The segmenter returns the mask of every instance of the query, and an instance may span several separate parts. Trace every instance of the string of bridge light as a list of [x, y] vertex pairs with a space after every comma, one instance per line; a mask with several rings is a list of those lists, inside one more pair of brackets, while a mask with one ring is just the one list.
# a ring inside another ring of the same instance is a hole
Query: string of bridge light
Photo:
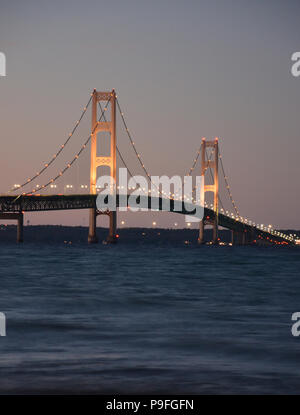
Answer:
[[[146, 168], [141, 156], [138, 152], [136, 148], [134, 140], [133, 140], [126, 123], [124, 116], [124, 114], [121, 109], [120, 104], [118, 99], [116, 99], [117, 105], [127, 134], [134, 151], [143, 170], [151, 184], [153, 184], [157, 189], [157, 186], [151, 181], [151, 177]], [[223, 165], [222, 156], [219, 154], [223, 174], [226, 185], [226, 188], [229, 194], [230, 199], [234, 209], [236, 213], [236, 218], [232, 212], [231, 218], [237, 221], [248, 224], [248, 220], [240, 216], [239, 211], [232, 196], [232, 195], [226, 174]], [[188, 175], [192, 175], [191, 174], [195, 167], [201, 151], [201, 145], [197, 155], [189, 172]], [[226, 216], [230, 217], [230, 213], [224, 209], [223, 204], [219, 196], [219, 200], [223, 211]], [[158, 190], [161, 195], [163, 194], [167, 196], [166, 192]], [[121, 157], [124, 164], [126, 166], [125, 160]], [[258, 230], [259, 228], [254, 222], [254, 225]], [[269, 228], [271, 232], [278, 232]], [[176, 196], [170, 192], [169, 192], [169, 195]], [[261, 225], [265, 231], [267, 228]], [[212, 150], [211, 155], [212, 157], [213, 152]], [[208, 166], [204, 169], [207, 170]], [[150, 189], [148, 193], [151, 193]], [[287, 238], [289, 237], [285, 235]]]
[[224, 215], [233, 220], [244, 224], [245, 225], [253, 227], [260, 231], [284, 238], [284, 239], [292, 241], [293, 239], [294, 238], [281, 232], [277, 231], [270, 226], [272, 225], [266, 226], [263, 224], [260, 225], [246, 218], [240, 217], [242, 216], [236, 216], [232, 213], [231, 212], [231, 216], [227, 210], [226, 213], [223, 213]]
[[[157, 189], [162, 196], [163, 194], [168, 197], [171, 196], [173, 197], [171, 198], [175, 198], [175, 196], [179, 196], [179, 193], [173, 194], [170, 191], [168, 196], [166, 192], [162, 191], [151, 181], [151, 177], [147, 170], [139, 152], [137, 151], [134, 140], [133, 140], [128, 128], [127, 124], [125, 120], [124, 113], [122, 112], [120, 104], [118, 98], [117, 101], [117, 105], [127, 134], [134, 151], [143, 170], [151, 184], [153, 184]], [[201, 144], [191, 167], [189, 171], [188, 175], [189, 177], [192, 173], [196, 165], [201, 152], [202, 141]], [[224, 207], [221, 200], [219, 199], [222, 206], [224, 211]], [[196, 189], [196, 186], [195, 186], [192, 192]], [[186, 197], [186, 200], [190, 200], [190, 199]], [[191, 200], [192, 202], [193, 200], [193, 196]], [[208, 168], [206, 167], [205, 171]]]
[[[32, 181], [47, 169], [51, 163], [55, 160], [65, 147], [75, 132], [87, 109], [91, 101], [93, 94], [92, 93], [90, 98], [80, 117], [65, 143], [61, 147], [60, 149], [46, 165], [34, 176], [18, 187], [19, 189]], [[44, 185], [40, 186], [39, 189], [33, 189], [32, 192], [23, 193], [23, 195], [35, 193], [39, 190], [47, 187], [58, 179], [74, 164], [86, 147], [96, 129], [97, 125], [96, 125], [86, 141], [84, 143], [80, 150], [71, 161], [59, 174]], [[136, 149], [134, 141], [133, 141], [129, 132], [122, 112], [118, 100], [117, 101], [119, 110], [123, 120], [124, 125], [131, 143], [134, 149], [140, 163], [151, 183], [151, 179], [143, 163], [139, 154]], [[243, 223], [248, 224], [248, 220], [241, 217], [240, 216], [231, 194], [221, 155], [218, 156], [220, 157], [223, 174], [232, 203], [236, 211], [237, 216], [234, 220], [239, 220]], [[251, 226], [255, 226], [258, 230], [262, 230], [289, 240], [293, 240], [293, 238], [268, 227], [260, 226], [255, 224], [250, 221]], [[190, 176], [195, 167], [200, 154], [201, 146], [200, 147], [188, 174]], [[104, 115], [105, 118], [104, 112], [106, 111], [111, 98], [110, 97], [105, 106], [98, 121], [99, 123]], [[116, 148], [121, 159], [128, 171], [131, 177], [133, 177], [124, 160], [118, 148]], [[219, 199], [221, 204], [223, 205], [221, 200]], [[205, 170], [206, 172], [207, 166]]]
[[[249, 226], [251, 226], [250, 225], [255, 227], [260, 231], [267, 232], [273, 235], [279, 236], [285, 239], [292, 241], [294, 239], [293, 238], [289, 236], [279, 232], [269, 227], [265, 227], [263, 224], [260, 226], [253, 223], [247, 219], [239, 216], [235, 217], [233, 213], [231, 213], [231, 217], [229, 212], [225, 210], [221, 199], [219, 195], [219, 201], [221, 205], [221, 212], [233, 220], [238, 221]], [[121, 153], [117, 147], [117, 149], [118, 153], [124, 165], [127, 169], [131, 177], [135, 180], [134, 177], [128, 168], [126, 163], [121, 154]], [[207, 153], [207, 159], [210, 161], [213, 154], [213, 150], [212, 150], [209, 159]], [[207, 167], [205, 167], [205, 172], [209, 166], [209, 162]], [[211, 175], [212, 175], [211, 167], [209, 167]], [[209, 207], [208, 206], [205, 201], [205, 207]], [[145, 195], [146, 193], [145, 189], [141, 189], [145, 191]], [[151, 193], [150, 189], [148, 192]], [[195, 190], [195, 186], [193, 190]], [[213, 205], [210, 206], [213, 207]]]
[[[195, 168], [196, 165], [201, 151], [202, 141], [193, 161], [193, 163], [187, 175], [188, 177], [191, 176], [192, 173]], [[179, 197], [179, 200], [182, 200], [182, 185], [181, 187], [177, 193], [173, 193], [169, 192], [169, 195], [173, 196], [170, 198], [174, 201], [176, 196]], [[197, 187], [198, 186], [194, 186], [194, 187], [192, 190], [192, 198], [190, 199], [185, 197], [186, 200], [190, 200], [193, 202], [196, 200], [193, 198], [193, 194]]]
[[[127, 126], [127, 124], [125, 120], [124, 113], [122, 112], [118, 98], [116, 100], [118, 109], [121, 116], [122, 121], [128, 137], [135, 153], [142, 168], [148, 179], [153, 186], [156, 187], [156, 188], [161, 196], [162, 196], [164, 192], [165, 195], [165, 192], [160, 190], [159, 187], [158, 187], [152, 182], [151, 177], [146, 168], [141, 158], [141, 156], [138, 152], [135, 145], [135, 142], [134, 142]], [[150, 193], [151, 193], [151, 191], [147, 192]]]
[[[79, 151], [71, 161], [66, 165], [64, 169], [60, 171], [58, 175], [54, 177], [44, 185], [38, 187], [40, 188], [36, 189], [33, 189], [31, 192], [23, 193], [23, 195], [27, 195], [35, 193], [40, 190], [46, 189], [45, 188], [52, 184], [57, 180], [74, 164], [86, 147], [95, 131], [96, 131], [98, 124], [97, 122], [91, 133], [87, 139], [81, 147]], [[98, 120], [98, 122], [100, 122], [105, 112], [106, 111], [111, 99], [111, 95], [105, 106]]]
[[[146, 168], [144, 162], [143, 162], [141, 157], [136, 148], [135, 143], [133, 140], [126, 123], [125, 118], [120, 106], [119, 100], [117, 99], [117, 104], [124, 126], [127, 134], [131, 144], [138, 159], [140, 164], [146, 175], [151, 183], [152, 185], [151, 177]], [[188, 175], [189, 177], [192, 173], [195, 167], [199, 157], [200, 156], [201, 148], [202, 142], [198, 151], [191, 167], [189, 171]], [[169, 192], [169, 195], [166, 195], [166, 192], [162, 191], [161, 192], [159, 188], [158, 190], [161, 196], [163, 192], [166, 196], [168, 196], [172, 195], [172, 197], [176, 197], [174, 193]], [[185, 199], [189, 200], [191, 199], [187, 198]], [[158, 187], [154, 185], [156, 188]], [[222, 207], [223, 205], [221, 201]]]
[[[129, 131], [127, 124], [125, 120], [124, 113], [122, 112], [120, 104], [118, 99], [116, 100], [117, 104], [127, 135], [135, 153], [142, 168], [147, 177], [150, 182], [158, 191], [162, 196], [163, 194], [168, 197], [170, 196], [175, 197], [174, 193], [169, 192], [168, 196], [166, 192], [162, 191], [152, 182], [151, 177], [147, 169], [146, 168], [141, 156], [137, 150], [135, 143]], [[191, 175], [195, 167], [201, 152], [201, 148], [202, 142], [199, 149], [197, 152], [196, 156], [190, 169], [188, 175], [189, 176]], [[193, 199], [186, 198], [186, 200], [191, 200]]]
[[90, 96], [89, 100], [85, 107], [84, 107], [80, 117], [79, 118], [76, 123], [65, 142], [61, 145], [59, 149], [52, 157], [47, 163], [45, 163], [43, 167], [33, 176], [29, 178], [25, 182], [20, 185], [16, 185], [12, 188], [9, 191], [9, 193], [20, 189], [27, 185], [33, 181], [48, 169], [50, 166], [57, 158], [64, 149], [73, 136], [84, 116], [90, 104], [92, 99], [93, 93], [91, 93]]
[[[230, 214], [227, 210], [226, 212], [224, 208], [220, 210], [222, 211], [223, 209], [224, 214], [231, 219], [239, 222], [249, 226], [252, 226], [261, 231], [269, 233], [273, 235], [279, 236], [285, 239], [293, 241], [293, 238], [272, 228], [271, 225], [267, 226], [263, 224], [260, 225], [246, 218], [244, 218], [240, 215], [238, 210], [232, 197], [227, 177], [225, 173], [225, 171], [223, 163], [221, 154], [219, 154], [219, 156], [221, 163], [223, 174], [226, 184], [226, 187], [228, 191], [229, 189], [229, 194], [231, 197], [233, 207], [235, 207], [236, 215], [233, 213]], [[222, 204], [221, 200], [219, 199], [221, 203]], [[211, 167], [210, 170], [211, 172]]]
[[187, 176], [190, 176], [192, 173], [196, 165], [201, 152], [202, 141], [198, 150], [195, 158], [191, 167]]
[[[195, 168], [196, 165], [201, 152], [202, 142], [201, 142], [200, 146], [196, 154], [196, 156], [193, 161], [193, 163], [187, 175], [188, 177], [191, 176], [192, 173]], [[181, 187], [177, 193], [173, 193], [172, 195], [170, 191], [170, 195], [172, 196], [172, 199], [175, 199], [175, 196], [180, 196], [178, 195], [182, 194], [182, 185]], [[194, 186], [194, 187], [192, 190], [192, 197], [191, 201], [193, 202], [196, 200], [193, 198], [193, 194], [197, 187], [198, 186]], [[190, 200], [188, 197], [187, 200]]]
[[225, 182], [227, 191], [228, 191], [229, 196], [234, 209], [237, 216], [240, 217], [240, 214], [238, 209], [233, 198], [229, 184], [228, 179], [225, 173], [224, 164], [223, 166], [222, 156], [219, 151], [219, 157], [221, 164], [221, 166]]
[[[273, 235], [279, 236], [283, 238], [288, 240], [292, 240], [293, 238], [283, 233], [281, 233], [272, 228], [271, 225], [267, 226], [263, 224], [260, 225], [248, 219], [241, 216], [233, 198], [228, 180], [228, 178], [226, 175], [222, 158], [222, 156], [219, 152], [219, 157], [224, 178], [226, 184], [226, 188], [228, 192], [230, 199], [235, 211], [236, 215], [236, 216], [232, 213], [231, 212], [231, 218], [236, 221], [238, 221], [244, 224], [254, 227], [260, 231], [267, 232]], [[230, 214], [226, 211], [227, 216], [229, 216], [230, 218]]]

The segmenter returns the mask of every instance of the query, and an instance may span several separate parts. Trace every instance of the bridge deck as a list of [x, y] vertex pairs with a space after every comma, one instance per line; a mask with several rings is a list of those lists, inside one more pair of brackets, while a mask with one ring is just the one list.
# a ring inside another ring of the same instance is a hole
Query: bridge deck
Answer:
[[[11, 213], [47, 211], [83, 209], [96, 208], [96, 201], [97, 195], [85, 194], [78, 194], [76, 195], [38, 195], [0, 196], [0, 214]], [[218, 222], [219, 226], [238, 232], [246, 232], [253, 239], [260, 237], [266, 240], [293, 243], [277, 235], [272, 234], [236, 220], [220, 213], [218, 215]], [[170, 210], [168, 211], [186, 215], [192, 215], [191, 212], [187, 211], [182, 202], [182, 207], [179, 211], [174, 209], [174, 200], [170, 200]], [[215, 218], [215, 212], [208, 208], [204, 208], [204, 217], [209, 220]], [[162, 198], [159, 198], [159, 210], [163, 210], [162, 205]], [[148, 198], [148, 207], [151, 208], [151, 195]], [[117, 195], [117, 206], [119, 206], [119, 195]]]

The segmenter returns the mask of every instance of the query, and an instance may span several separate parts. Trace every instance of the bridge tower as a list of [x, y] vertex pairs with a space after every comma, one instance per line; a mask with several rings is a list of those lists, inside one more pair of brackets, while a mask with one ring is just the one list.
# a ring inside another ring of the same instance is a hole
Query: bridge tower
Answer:
[[[90, 176], [90, 194], [96, 194], [97, 192], [96, 186], [97, 176], [97, 167], [102, 166], [108, 166], [110, 169], [110, 176], [114, 179], [114, 183], [116, 183], [116, 95], [115, 90], [108, 92], [101, 92], [93, 90], [92, 107], [91, 141], [91, 153]], [[97, 243], [98, 241], [96, 233], [96, 219], [98, 214], [105, 214], [109, 216], [109, 232], [107, 240], [109, 242], [116, 242], [116, 232], [117, 218], [116, 211], [104, 212], [97, 212], [96, 207], [90, 209], [89, 218], [89, 228], [88, 243]], [[97, 137], [100, 132], [110, 132], [110, 156], [102, 156], [97, 154]], [[101, 101], [109, 102], [110, 112], [110, 121], [102, 120], [98, 121], [98, 103]]]
[[[208, 141], [203, 137], [201, 148], [201, 175], [203, 176], [204, 196], [204, 202], [205, 200], [205, 192], [213, 192], [214, 196], [214, 202], [213, 206], [214, 212], [214, 217], [206, 217], [204, 212], [204, 217], [200, 223], [198, 243], [204, 243], [204, 228], [207, 223], [213, 226], [213, 237], [212, 242], [217, 244], [218, 236], [218, 211], [219, 193], [218, 170], [218, 163], [219, 153], [218, 142], [218, 138], [212, 141]], [[213, 177], [214, 183], [209, 185], [205, 184], [205, 173], [208, 168], [213, 168]], [[213, 159], [208, 159], [208, 148], [211, 148], [213, 152]]]

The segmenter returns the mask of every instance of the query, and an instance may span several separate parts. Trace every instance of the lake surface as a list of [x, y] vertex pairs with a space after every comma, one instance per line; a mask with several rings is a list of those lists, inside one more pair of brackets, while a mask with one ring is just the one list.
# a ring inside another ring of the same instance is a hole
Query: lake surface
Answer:
[[300, 338], [291, 335], [291, 314], [300, 310], [300, 250], [295, 248], [221, 247], [155, 243], [141, 244], [120, 243], [116, 245], [58, 244], [45, 244], [25, 243], [21, 245], [0, 243], [0, 311], [6, 314], [7, 337], [0, 337], [0, 393], [141, 393], [145, 394], [156, 393], [200, 394], [211, 393], [300, 393]]

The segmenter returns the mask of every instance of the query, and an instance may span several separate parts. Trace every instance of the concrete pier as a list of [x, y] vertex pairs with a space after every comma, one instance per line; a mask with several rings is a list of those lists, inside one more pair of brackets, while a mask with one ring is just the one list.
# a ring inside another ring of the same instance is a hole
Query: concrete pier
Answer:
[[4, 213], [0, 213], [0, 219], [3, 220], [16, 220], [17, 222], [17, 241], [18, 243], [23, 242], [23, 215], [24, 217], [23, 212], [11, 212], [13, 213], [7, 212], [2, 212]]
[[23, 221], [24, 223], [23, 213], [19, 213], [21, 214], [18, 214], [17, 231], [17, 242], [19, 243], [23, 242]]
[[97, 213], [95, 208], [91, 208], [89, 212], [89, 230], [88, 239], [88, 243], [98, 243], [98, 240], [96, 232], [96, 225]]

